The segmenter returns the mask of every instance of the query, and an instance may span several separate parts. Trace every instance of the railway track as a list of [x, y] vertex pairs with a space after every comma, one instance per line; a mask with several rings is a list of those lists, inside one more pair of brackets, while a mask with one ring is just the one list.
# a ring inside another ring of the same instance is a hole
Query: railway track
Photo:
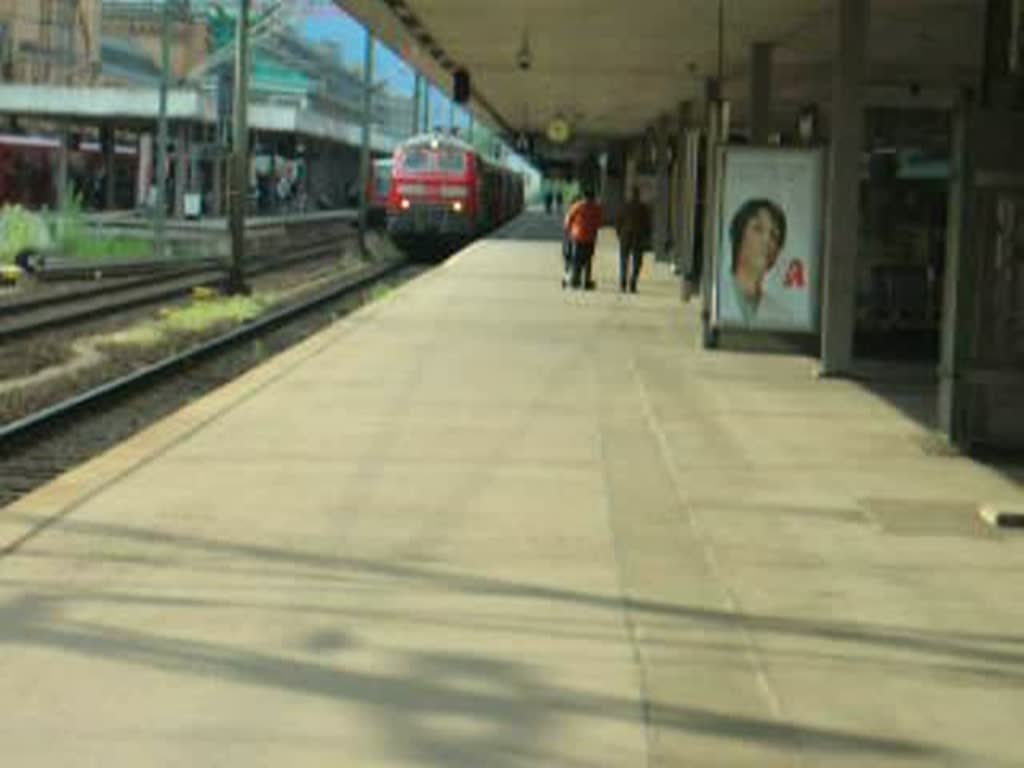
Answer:
[[287, 348], [335, 320], [340, 310], [352, 310], [363, 303], [360, 297], [375, 285], [401, 283], [425, 270], [406, 261], [396, 261], [343, 278], [300, 301], [291, 304], [209, 340], [0, 427], [0, 508], [67, 470], [100, 453], [199, 396], [231, 380], [277, 351]]
[[[16, 339], [23, 339], [33, 334], [81, 323], [187, 295], [197, 287], [219, 285], [225, 278], [225, 268], [206, 265], [151, 275], [120, 282], [58, 293], [37, 298], [0, 303], [0, 343]], [[278, 259], [258, 258], [245, 272], [251, 277], [286, 269], [336, 253], [343, 241], [335, 238], [301, 248], [288, 257]]]

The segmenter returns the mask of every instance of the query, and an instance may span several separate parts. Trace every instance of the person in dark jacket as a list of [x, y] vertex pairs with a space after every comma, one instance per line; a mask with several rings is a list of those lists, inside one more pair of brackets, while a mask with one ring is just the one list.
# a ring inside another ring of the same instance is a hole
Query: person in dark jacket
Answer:
[[[649, 246], [651, 235], [651, 215], [648, 206], [641, 201], [639, 187], [633, 187], [632, 197], [625, 205], [619, 215], [616, 228], [620, 247], [620, 290], [625, 293], [628, 285], [629, 291], [635, 293], [642, 265], [643, 253]], [[632, 260], [632, 269], [629, 268]]]

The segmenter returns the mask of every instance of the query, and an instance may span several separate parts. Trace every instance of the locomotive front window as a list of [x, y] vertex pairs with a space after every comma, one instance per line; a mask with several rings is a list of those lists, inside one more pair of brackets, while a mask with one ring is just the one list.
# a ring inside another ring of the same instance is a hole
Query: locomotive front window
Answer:
[[428, 170], [431, 164], [430, 152], [420, 149], [410, 149], [404, 154], [403, 164], [404, 168], [408, 170], [419, 171]]
[[466, 157], [465, 153], [456, 151], [443, 151], [439, 153], [438, 160], [439, 169], [443, 171], [452, 172], [464, 172], [466, 168]]

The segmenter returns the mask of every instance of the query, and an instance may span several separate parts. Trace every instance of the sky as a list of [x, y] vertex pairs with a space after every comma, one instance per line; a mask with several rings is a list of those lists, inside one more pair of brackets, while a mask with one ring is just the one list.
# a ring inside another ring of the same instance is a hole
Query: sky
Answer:
[[[362, 25], [332, 3], [325, 3], [314, 0], [307, 0], [307, 7], [298, 11], [295, 18], [302, 36], [311, 43], [330, 42], [340, 48], [342, 65], [346, 68], [358, 72], [363, 71], [367, 31]], [[375, 82], [384, 84], [387, 89], [394, 94], [411, 96], [415, 88], [415, 72], [399, 55], [378, 41], [375, 52]], [[430, 127], [448, 127], [452, 114], [449, 96], [445, 89], [450, 88], [450, 83], [438, 84], [430, 83], [428, 94], [430, 109]], [[469, 113], [460, 107], [454, 109], [454, 123], [466, 136], [471, 121]]]
[[[361, 24], [342, 10], [331, 0], [284, 0], [284, 16], [308, 42], [315, 44], [328, 42], [340, 50], [342, 67], [358, 73], [363, 71], [367, 32]], [[375, 44], [375, 81], [394, 95], [412, 96], [415, 88], [415, 72], [399, 55], [377, 40]], [[447, 89], [451, 88], [451, 83], [432, 84], [429, 91], [431, 126], [447, 127], [452, 114]], [[194, 7], [201, 8], [213, 5], [223, 5], [230, 9], [237, 8], [237, 0], [192, 0]], [[252, 0], [252, 14], [256, 16], [269, 8], [277, 6], [281, 0]], [[470, 122], [469, 114], [457, 106], [454, 111], [455, 125], [466, 131]], [[134, 2], [138, 0], [104, 0], [109, 3]]]
[[[305, 17], [300, 23], [300, 30], [307, 40], [314, 43], [331, 42], [340, 47], [343, 67], [359, 72], [363, 70], [367, 32], [360, 24], [335, 6], [329, 5], [306, 12]], [[378, 41], [375, 50], [375, 82], [384, 82], [391, 93], [409, 95], [414, 91], [415, 72], [396, 54]]]

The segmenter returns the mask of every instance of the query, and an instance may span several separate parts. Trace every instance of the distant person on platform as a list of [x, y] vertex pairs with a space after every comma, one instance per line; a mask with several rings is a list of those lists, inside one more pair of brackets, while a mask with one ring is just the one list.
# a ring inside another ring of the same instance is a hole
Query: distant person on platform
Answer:
[[643, 252], [649, 247], [651, 236], [651, 215], [648, 206], [641, 200], [639, 187], [633, 187], [631, 198], [624, 206], [618, 218], [616, 227], [620, 249], [620, 291], [635, 293], [642, 266]]
[[[564, 289], [568, 283], [571, 273], [574, 255], [573, 247], [568, 228], [563, 228], [562, 249], [564, 265], [562, 285]], [[577, 193], [570, 202], [570, 208], [579, 202], [583, 200], [583, 196]]]
[[567, 284], [574, 288], [582, 287], [587, 290], [592, 290], [597, 286], [592, 279], [592, 261], [598, 237], [598, 232], [603, 222], [603, 211], [601, 205], [596, 201], [594, 186], [586, 185], [583, 189], [583, 199], [572, 206], [565, 218], [565, 229], [569, 242], [571, 256], [569, 269], [563, 280], [563, 288]]

